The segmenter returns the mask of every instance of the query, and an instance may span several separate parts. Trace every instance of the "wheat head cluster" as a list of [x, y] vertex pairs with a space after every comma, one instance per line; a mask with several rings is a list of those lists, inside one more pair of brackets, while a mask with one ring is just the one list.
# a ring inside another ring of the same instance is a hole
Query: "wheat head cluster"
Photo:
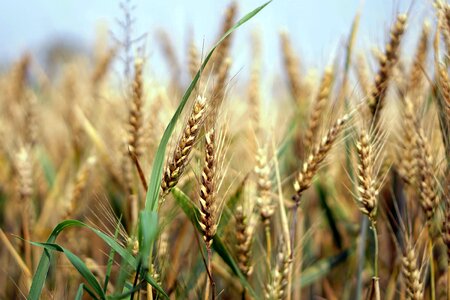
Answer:
[[[232, 50], [239, 27], [260, 13], [270, 13], [270, 5], [266, 4], [245, 15], [234, 2], [227, 7], [217, 29], [216, 45], [198, 45], [193, 37], [180, 57], [168, 32], [160, 31], [153, 47], [159, 46], [171, 73], [166, 81], [152, 67], [152, 59], [131, 35], [132, 16], [124, 2], [123, 7], [125, 40], [116, 39], [113, 44], [99, 40], [90, 58], [76, 54], [65, 60], [51, 59], [51, 74], [30, 54], [22, 54], [0, 76], [0, 299], [446, 299], [450, 299], [450, 94], [450, 4], [438, 1], [432, 4], [433, 20], [415, 26], [417, 33], [411, 32], [411, 12], [398, 13], [384, 34], [386, 41], [368, 52], [356, 48], [360, 18], [357, 14], [342, 47], [323, 70], [314, 70], [302, 62], [301, 52], [294, 42], [294, 34], [283, 31], [275, 38], [256, 32], [247, 38], [251, 52], [244, 67], [234, 73]], [[278, 67], [279, 74], [266, 74], [263, 40], [277, 38], [282, 65]], [[405, 34], [415, 41], [415, 49], [404, 49]], [[123, 76], [114, 71], [117, 65], [125, 65]]]

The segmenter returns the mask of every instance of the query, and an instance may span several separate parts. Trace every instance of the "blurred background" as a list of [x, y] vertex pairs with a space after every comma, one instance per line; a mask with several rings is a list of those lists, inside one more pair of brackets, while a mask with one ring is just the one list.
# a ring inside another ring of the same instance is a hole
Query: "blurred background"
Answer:
[[[111, 41], [113, 36], [120, 40], [123, 32], [118, 22], [125, 20], [122, 6], [135, 7], [130, 11], [134, 20], [133, 33], [136, 38], [146, 33], [143, 41], [152, 71], [160, 78], [167, 77], [168, 69], [161, 56], [161, 48], [158, 44], [157, 31], [165, 30], [170, 40], [175, 46], [179, 63], [183, 65], [186, 61], [186, 53], [189, 40], [193, 38], [200, 49], [205, 44], [205, 52], [217, 38], [223, 13], [230, 1], [193, 0], [189, 1], [179, 0], [161, 1], [139, 0], [124, 0], [120, 1], [104, 0], [86, 1], [64, 0], [59, 1], [47, 0], [18, 0], [14, 1], [2, 1], [0, 13], [0, 38], [2, 42], [0, 49], [0, 65], [3, 69], [23, 53], [27, 51], [45, 67], [50, 57], [54, 57], [55, 51], [60, 51], [62, 56], [82, 52], [90, 53], [96, 40], [101, 36]], [[389, 28], [398, 12], [410, 12], [409, 26], [405, 43], [409, 44], [408, 33], [414, 33], [433, 12], [431, 1], [387, 0], [321, 0], [317, 1], [297, 0], [274, 0], [269, 7], [238, 31], [234, 38], [233, 47], [233, 73], [238, 74], [240, 70], [245, 69], [250, 53], [251, 35], [252, 31], [259, 31], [263, 38], [264, 68], [269, 72], [281, 70], [281, 60], [278, 34], [282, 30], [287, 30], [300, 57], [302, 64], [320, 68], [329, 63], [344, 45], [349, 33], [354, 16], [360, 11], [361, 17], [357, 40], [358, 49], [365, 50], [375, 46], [383, 47], [386, 40]], [[265, 2], [260, 0], [238, 1], [239, 17]]]

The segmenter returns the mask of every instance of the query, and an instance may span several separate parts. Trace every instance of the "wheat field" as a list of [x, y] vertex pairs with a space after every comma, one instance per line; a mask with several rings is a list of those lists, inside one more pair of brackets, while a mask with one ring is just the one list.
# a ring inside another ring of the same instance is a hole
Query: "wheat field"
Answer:
[[[247, 40], [253, 50], [247, 66], [239, 72], [249, 74], [246, 82], [232, 72], [234, 36], [261, 11], [271, 11], [269, 2], [250, 12], [239, 11], [239, 2], [230, 3], [217, 26], [216, 45], [196, 45], [193, 39], [180, 57], [168, 33], [160, 32], [159, 45], [170, 68], [170, 80], [161, 80], [151, 66], [151, 59], [137, 41], [114, 39], [112, 43], [97, 43], [91, 60], [81, 54], [63, 62], [53, 60], [55, 72], [50, 77], [29, 52], [19, 55], [0, 75], [0, 299], [386, 299], [450, 299], [450, 78], [450, 4], [439, 1], [433, 2], [434, 20], [415, 27], [422, 29], [412, 33], [410, 12], [398, 12], [385, 36], [387, 43], [378, 45], [374, 51], [362, 51], [356, 47], [360, 17], [357, 13], [345, 39], [345, 49], [332, 57], [329, 65], [312, 75], [292, 41], [292, 33], [283, 30], [274, 38], [256, 32]], [[276, 38], [282, 63], [280, 77], [264, 75], [263, 40]], [[404, 50], [405, 33], [413, 35], [415, 49]], [[117, 63], [125, 68], [120, 77], [113, 71]], [[124, 29], [126, 34], [127, 9], [124, 5]], [[269, 84], [264, 78], [274, 78]]]

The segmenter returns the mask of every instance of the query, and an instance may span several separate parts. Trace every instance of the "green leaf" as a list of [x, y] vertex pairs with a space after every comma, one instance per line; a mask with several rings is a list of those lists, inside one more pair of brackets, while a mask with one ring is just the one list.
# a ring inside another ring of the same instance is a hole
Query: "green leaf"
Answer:
[[157, 211], [158, 197], [160, 189], [160, 184], [162, 176], [166, 147], [174, 129], [177, 121], [198, 81], [203, 70], [207, 64], [215, 50], [223, 40], [229, 36], [234, 31], [243, 24], [249, 20], [271, 2], [270, 1], [248, 13], [226, 32], [213, 47], [205, 58], [199, 70], [182, 97], [181, 101], [171, 120], [166, 128], [157, 150], [153, 163], [153, 166], [146, 196], [146, 202], [145, 209], [153, 211]]
[[67, 258], [78, 271], [80, 274], [93, 289], [98, 296], [102, 299], [107, 298], [101, 286], [96, 278], [81, 259], [69, 250], [57, 244], [52, 243], [48, 243], [30, 242], [31, 244], [36, 246], [45, 248], [45, 249], [54, 251], [63, 252]]
[[[115, 253], [114, 248], [111, 248], [108, 258], [108, 260], [106, 270], [104, 283], [103, 288], [103, 289], [106, 293], [109, 282], [110, 275], [112, 270], [112, 268], [114, 261], [114, 257]], [[121, 220], [122, 218], [120, 217], [115, 231], [114, 238], [116, 241], [120, 230], [120, 228]]]
[[139, 233], [139, 243], [140, 249], [139, 253], [142, 266], [144, 270], [147, 270], [149, 261], [148, 260], [151, 250], [151, 246], [156, 237], [158, 229], [158, 217], [157, 213], [153, 211], [144, 210], [140, 212], [140, 220], [139, 224], [140, 228]]
[[75, 300], [82, 300], [83, 294], [84, 284], [82, 283], [80, 284], [75, 297]]
[[327, 196], [327, 192], [323, 185], [318, 181], [314, 184], [319, 197], [320, 203], [325, 213], [326, 218], [330, 227], [335, 245], [341, 250], [342, 248], [342, 237], [338, 229], [336, 219], [334, 215], [333, 211], [328, 204]]
[[44, 174], [44, 176], [49, 187], [52, 187], [54, 183], [56, 174], [55, 169], [52, 162], [49, 158], [45, 151], [41, 151], [41, 148], [38, 154], [38, 160], [42, 167]]
[[313, 283], [327, 275], [334, 267], [346, 260], [350, 253], [350, 249], [347, 249], [337, 255], [319, 260], [311, 266], [302, 271], [302, 275], [300, 279], [293, 283], [295, 284], [300, 284], [301, 287], [305, 287]]
[[138, 291], [142, 288], [145, 282], [146, 281], [138, 283], [136, 286], [130, 286], [130, 288], [127, 287], [125, 292], [119, 295], [110, 296], [109, 295], [108, 300], [116, 300], [123, 299], [128, 297], [132, 294]]
[[[123, 259], [127, 263], [136, 269], [138, 265], [136, 258], [126, 249], [119, 245], [114, 239], [100, 231], [82, 222], [75, 220], [66, 220], [57, 225], [52, 232], [47, 241], [48, 245], [54, 243], [59, 234], [65, 229], [69, 227], [83, 227], [89, 229], [102, 239], [105, 243], [116, 251]], [[45, 248], [44, 250], [35, 274], [34, 274], [32, 283], [28, 297], [28, 299], [35, 300], [33, 299], [39, 300], [49, 269], [51, 260], [53, 256], [52, 252]], [[162, 295], [166, 298], [168, 298], [167, 294], [164, 291], [153, 279], [146, 274], [144, 278], [150, 284]]]
[[245, 182], [247, 181], [248, 177], [247, 175], [241, 182], [234, 193], [231, 196], [226, 202], [226, 206], [225, 209], [222, 214], [218, 227], [218, 234], [222, 233], [224, 228], [226, 224], [228, 224], [231, 218], [233, 213], [232, 213], [242, 194], [245, 186]]
[[[248, 282], [245, 277], [242, 273], [226, 247], [223, 243], [218, 235], [216, 234], [213, 239], [212, 247], [219, 255], [224, 261], [239, 278], [240, 281], [243, 286], [253, 297], [258, 298]], [[198, 221], [198, 217], [200, 213], [198, 209], [192, 202], [189, 197], [176, 187], [172, 189], [172, 193], [177, 203], [189, 219], [199, 232], [201, 232], [201, 228]]]

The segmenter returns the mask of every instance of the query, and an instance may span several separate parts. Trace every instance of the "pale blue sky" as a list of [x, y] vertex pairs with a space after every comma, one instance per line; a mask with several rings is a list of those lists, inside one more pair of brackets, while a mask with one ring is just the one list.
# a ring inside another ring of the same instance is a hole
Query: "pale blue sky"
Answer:
[[[266, 68], [280, 67], [278, 31], [285, 28], [291, 35], [295, 48], [298, 49], [303, 61], [314, 67], [322, 67], [330, 61], [331, 56], [342, 46], [339, 42], [348, 35], [352, 21], [358, 9], [362, 10], [361, 23], [358, 39], [359, 46], [367, 49], [374, 45], [383, 45], [386, 40], [389, 27], [398, 12], [410, 11], [409, 34], [415, 35], [424, 18], [432, 15], [431, 1], [383, 0], [340, 0], [275, 0], [239, 31], [234, 40], [235, 66], [237, 70], [246, 68], [248, 63], [250, 34], [257, 27], [263, 34], [264, 57]], [[83, 45], [92, 45], [98, 27], [101, 23], [114, 31], [118, 30], [114, 19], [122, 17], [117, 0], [0, 0], [0, 37], [2, 46], [0, 46], [0, 61], [4, 62], [16, 58], [26, 50], [34, 52], [56, 35], [74, 37]], [[154, 33], [157, 28], [166, 28], [179, 49], [180, 58], [184, 63], [187, 40], [191, 29], [199, 47], [204, 39], [207, 46], [216, 38], [223, 12], [229, 1], [207, 0], [170, 0], [164, 1], [132, 0], [138, 6], [134, 14], [137, 20], [136, 33], [149, 32], [147, 46], [150, 62], [156, 69], [160, 68], [159, 48], [155, 44]], [[239, 1], [239, 17], [264, 2], [260, 0]]]

